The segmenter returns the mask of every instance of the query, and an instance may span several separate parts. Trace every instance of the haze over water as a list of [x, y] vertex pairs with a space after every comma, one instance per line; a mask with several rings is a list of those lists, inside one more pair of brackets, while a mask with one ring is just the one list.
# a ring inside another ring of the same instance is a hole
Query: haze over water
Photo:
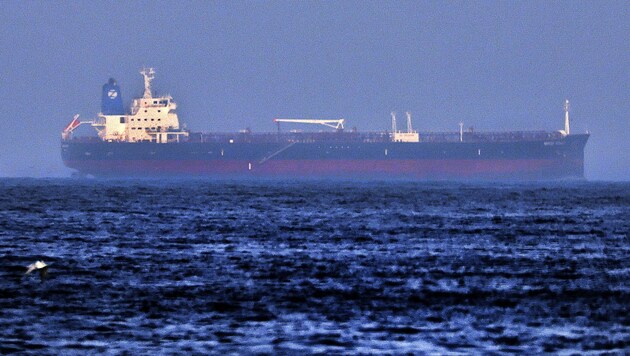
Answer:
[[[2, 179], [0, 189], [0, 353], [23, 352], [62, 354], [175, 352], [180, 353], [379, 353], [426, 352], [451, 353], [512, 352], [539, 353], [627, 353], [630, 348], [630, 319], [627, 309], [630, 298], [630, 185], [622, 183], [472, 184], [442, 183], [318, 181], [238, 181], [30, 180]], [[37, 274], [24, 275], [27, 265], [41, 259], [49, 265], [48, 277], [42, 281]]]

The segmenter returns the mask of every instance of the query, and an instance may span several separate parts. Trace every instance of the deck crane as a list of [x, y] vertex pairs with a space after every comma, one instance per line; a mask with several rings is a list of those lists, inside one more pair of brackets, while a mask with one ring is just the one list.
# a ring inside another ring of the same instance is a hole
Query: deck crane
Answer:
[[279, 119], [277, 118], [272, 121], [278, 124], [278, 131], [280, 122], [291, 123], [314, 124], [318, 124], [329, 127], [333, 128], [339, 131], [343, 130], [344, 128], [345, 119], [341, 118], [342, 119]]
[[79, 118], [79, 114], [75, 114], [77, 115], [74, 115], [73, 119], [66, 127], [62, 132], [62, 137], [65, 141], [66, 140], [70, 138], [73, 131], [79, 126], [83, 124], [86, 124], [95, 125], [95, 121], [94, 120], [84, 121], [80, 121]]

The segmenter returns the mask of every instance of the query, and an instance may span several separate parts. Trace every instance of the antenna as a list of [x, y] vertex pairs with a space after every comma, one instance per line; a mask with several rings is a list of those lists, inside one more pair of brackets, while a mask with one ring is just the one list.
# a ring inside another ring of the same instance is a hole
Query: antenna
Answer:
[[569, 100], [567, 99], [564, 104], [565, 118], [565, 127], [564, 131], [566, 135], [569, 135], [570, 133], [569, 114], [570, 105], [569, 104]]
[[392, 121], [392, 133], [396, 133], [396, 112], [392, 111], [391, 113]]
[[144, 84], [145, 88], [143, 98], [147, 98], [148, 99], [152, 98], [151, 89], [151, 82], [154, 78], [155, 74], [154, 68], [143, 68], [140, 72], [140, 74], [142, 74], [144, 78]]
[[411, 112], [407, 111], [406, 113], [407, 119], [407, 129], [408, 133], [412, 133], [413, 131], [412, 127]]

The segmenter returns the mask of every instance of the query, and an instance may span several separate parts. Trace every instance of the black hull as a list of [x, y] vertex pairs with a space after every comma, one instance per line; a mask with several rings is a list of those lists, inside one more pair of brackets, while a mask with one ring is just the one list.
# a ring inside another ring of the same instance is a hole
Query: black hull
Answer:
[[137, 143], [62, 141], [62, 158], [67, 166], [83, 174], [98, 176], [137, 176], [148, 177], [171, 176], [234, 176], [309, 177], [365, 177], [434, 179], [533, 180], [560, 179], [580, 179], [584, 177], [584, 147], [590, 135], [584, 134], [544, 140], [528, 140], [508, 142], [431, 142], [409, 143], [344, 141], [340, 140], [316, 142], [235, 142]]

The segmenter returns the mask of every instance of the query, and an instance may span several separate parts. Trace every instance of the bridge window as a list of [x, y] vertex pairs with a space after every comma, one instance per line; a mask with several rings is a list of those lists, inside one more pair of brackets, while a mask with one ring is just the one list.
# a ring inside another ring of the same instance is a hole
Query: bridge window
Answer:
[[125, 117], [120, 117], [120, 123], [123, 124], [125, 123]]

